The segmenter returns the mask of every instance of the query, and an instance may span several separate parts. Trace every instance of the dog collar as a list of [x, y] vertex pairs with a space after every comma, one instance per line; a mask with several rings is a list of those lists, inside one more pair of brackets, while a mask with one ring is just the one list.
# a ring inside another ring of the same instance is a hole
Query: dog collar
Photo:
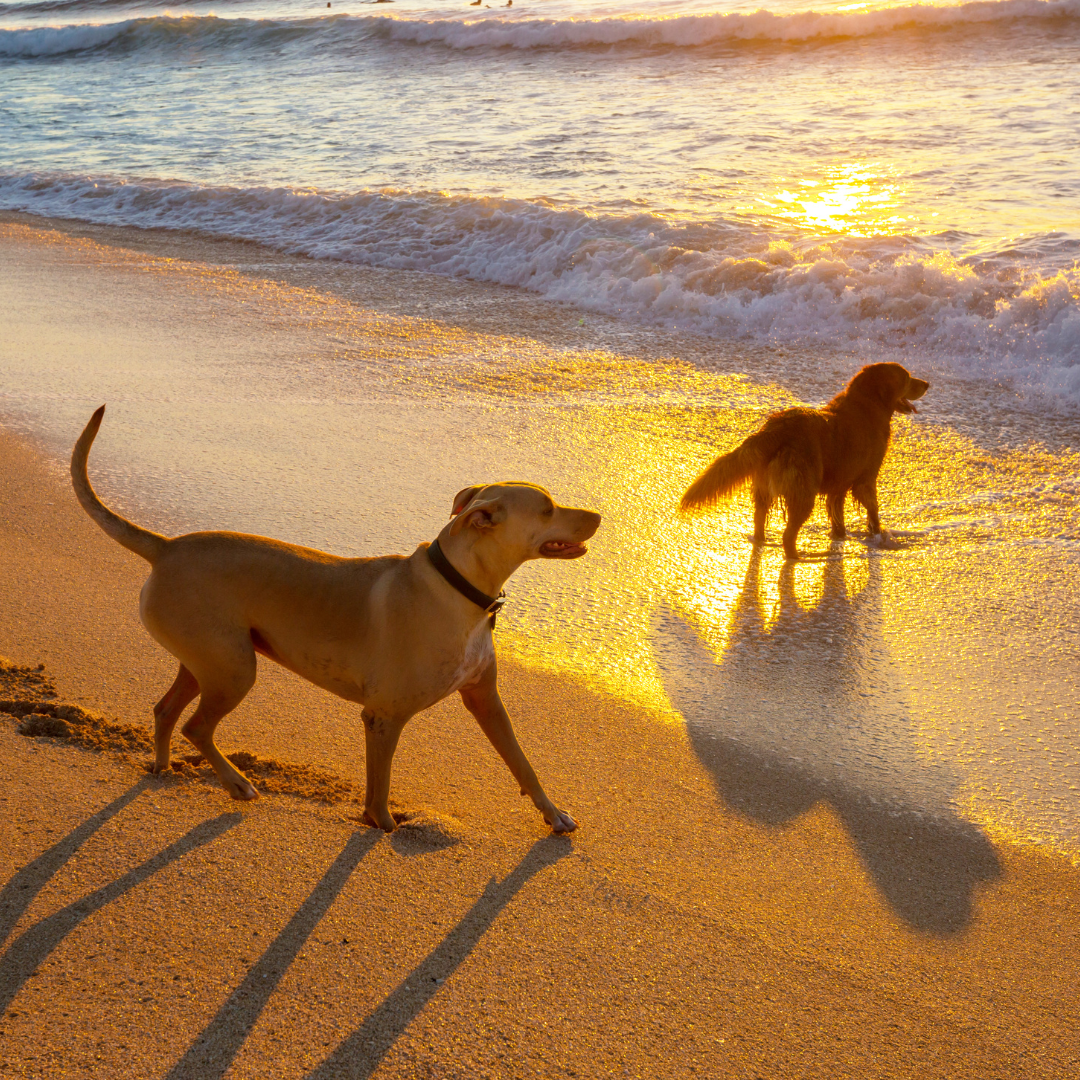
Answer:
[[498, 612], [506, 602], [504, 591], [497, 598], [487, 595], [473, 585], [452, 566], [436, 539], [429, 546], [427, 550], [431, 563], [444, 579], [459, 593], [490, 614], [493, 628]]

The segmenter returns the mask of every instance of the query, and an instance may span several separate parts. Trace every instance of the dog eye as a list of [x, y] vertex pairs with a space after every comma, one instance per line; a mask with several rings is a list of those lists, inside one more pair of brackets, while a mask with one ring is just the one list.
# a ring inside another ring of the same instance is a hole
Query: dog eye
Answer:
[[554, 512], [554, 507], [549, 507], [543, 511], [545, 516], [552, 516]]

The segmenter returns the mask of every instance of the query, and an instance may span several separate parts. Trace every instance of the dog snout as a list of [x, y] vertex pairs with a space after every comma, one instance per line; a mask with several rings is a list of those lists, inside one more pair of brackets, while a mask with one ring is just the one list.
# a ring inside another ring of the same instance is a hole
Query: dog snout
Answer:
[[579, 541], [585, 541], [592, 537], [598, 529], [601, 523], [602, 519], [600, 514], [593, 511], [585, 510], [578, 510], [581, 519], [579, 527]]
[[926, 393], [930, 386], [928, 381], [912, 377], [909, 381], [910, 388], [907, 397], [912, 400], [920, 398]]

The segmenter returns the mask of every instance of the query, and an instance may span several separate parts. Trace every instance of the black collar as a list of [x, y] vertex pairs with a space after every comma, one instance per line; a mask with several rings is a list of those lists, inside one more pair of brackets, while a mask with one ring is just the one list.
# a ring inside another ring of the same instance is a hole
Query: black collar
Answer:
[[427, 552], [434, 567], [453, 588], [472, 602], [490, 614], [493, 626], [497, 614], [505, 602], [505, 593], [500, 593], [499, 597], [491, 597], [474, 586], [452, 566], [436, 539], [429, 545]]

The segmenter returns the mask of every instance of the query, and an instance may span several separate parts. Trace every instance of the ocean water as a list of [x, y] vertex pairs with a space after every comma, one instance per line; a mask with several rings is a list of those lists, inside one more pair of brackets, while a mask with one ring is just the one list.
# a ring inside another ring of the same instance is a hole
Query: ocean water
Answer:
[[728, 340], [825, 344], [873, 359], [916, 358], [920, 370], [1011, 384], [1025, 409], [1071, 413], [1080, 398], [1080, 0], [1005, 0], [956, 4], [808, 3], [693, 0], [519, 0], [511, 6], [425, 0], [324, 5], [286, 0], [230, 0], [159, 5], [121, 0], [20, 0], [0, 4], [0, 209], [253, 240], [286, 252], [389, 268], [409, 268], [515, 286], [592, 311]]

